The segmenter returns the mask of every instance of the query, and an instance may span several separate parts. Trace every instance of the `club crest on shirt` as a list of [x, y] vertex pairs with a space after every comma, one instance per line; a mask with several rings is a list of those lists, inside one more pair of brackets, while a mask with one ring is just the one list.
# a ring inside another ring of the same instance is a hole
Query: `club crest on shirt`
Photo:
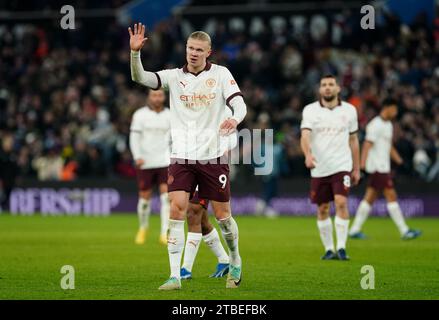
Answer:
[[206, 85], [207, 87], [212, 88], [215, 86], [216, 82], [213, 78], [210, 78], [206, 80]]

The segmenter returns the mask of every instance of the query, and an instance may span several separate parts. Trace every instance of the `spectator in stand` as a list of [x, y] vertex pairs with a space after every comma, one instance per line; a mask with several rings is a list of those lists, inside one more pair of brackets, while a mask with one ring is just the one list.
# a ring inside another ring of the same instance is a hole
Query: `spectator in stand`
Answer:
[[16, 183], [19, 173], [19, 168], [17, 164], [17, 158], [14, 152], [14, 137], [10, 134], [0, 134], [0, 213], [4, 210], [8, 210], [9, 198], [12, 190]]

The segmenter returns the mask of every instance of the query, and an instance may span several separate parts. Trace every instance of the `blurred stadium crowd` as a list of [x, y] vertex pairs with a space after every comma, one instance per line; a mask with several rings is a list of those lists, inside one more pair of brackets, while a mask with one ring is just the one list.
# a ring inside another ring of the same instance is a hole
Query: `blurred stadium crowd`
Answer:
[[[400, 173], [419, 176], [429, 181], [439, 179], [439, 24], [438, 17], [431, 26], [421, 14], [412, 25], [404, 25], [394, 16], [385, 13], [376, 30], [359, 30], [359, 20], [348, 11], [344, 11], [335, 18], [339, 32], [330, 34], [316, 24], [311, 28], [306, 25], [300, 31], [290, 25], [268, 24], [262, 26], [255, 32], [231, 30], [227, 24], [219, 22], [214, 28], [212, 61], [229, 67], [240, 85], [248, 107], [248, 115], [241, 127], [254, 128], [271, 128], [275, 130], [276, 169], [274, 174], [286, 176], [304, 176], [308, 174], [304, 166], [299, 143], [301, 111], [305, 104], [315, 100], [319, 76], [328, 73], [337, 74], [343, 88], [342, 97], [358, 108], [362, 139], [366, 123], [379, 111], [381, 100], [389, 95], [398, 99], [401, 109], [399, 120], [395, 125], [395, 143], [406, 163], [397, 169]], [[58, 24], [34, 26], [25, 24], [0, 26], [0, 138], [2, 142], [1, 159], [12, 154], [21, 176], [36, 176], [42, 180], [70, 180], [81, 177], [135, 176], [128, 144], [129, 128], [132, 112], [145, 103], [145, 89], [132, 83], [130, 75], [127, 25], [120, 25], [114, 20], [101, 23], [84, 21], [78, 21], [75, 32], [62, 30]], [[149, 34], [149, 40], [142, 52], [144, 67], [149, 70], [183, 66], [185, 56], [185, 33], [177, 16], [157, 25]]]

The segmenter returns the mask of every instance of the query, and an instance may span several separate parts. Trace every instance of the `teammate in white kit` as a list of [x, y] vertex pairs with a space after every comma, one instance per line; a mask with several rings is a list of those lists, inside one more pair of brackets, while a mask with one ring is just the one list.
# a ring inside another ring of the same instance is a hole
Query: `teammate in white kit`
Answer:
[[407, 240], [417, 238], [421, 233], [420, 231], [411, 229], [407, 226], [400, 207], [397, 201], [397, 196], [391, 174], [391, 159], [398, 165], [402, 165], [403, 161], [393, 144], [393, 126], [391, 121], [395, 119], [398, 113], [398, 109], [397, 102], [392, 99], [386, 99], [383, 103], [382, 109], [379, 115], [372, 119], [366, 127], [366, 135], [362, 150], [361, 159], [361, 169], [366, 171], [369, 175], [368, 180], [368, 185], [365, 195], [358, 208], [356, 214], [355, 219], [349, 234], [351, 238], [360, 239], [364, 239], [365, 235], [361, 231], [363, 225], [367, 218], [376, 199], [377, 199], [382, 192], [387, 202], [387, 209], [392, 219], [400, 232], [402, 239]]
[[[173, 290], [181, 288], [180, 274], [181, 260], [185, 240], [184, 223], [190, 195], [198, 184], [200, 198], [209, 199], [225, 240], [229, 249], [230, 261], [230, 269], [226, 283], [226, 288], [237, 288], [241, 281], [242, 264], [238, 244], [238, 227], [231, 214], [229, 172], [228, 164], [221, 162], [220, 136], [233, 133], [246, 114], [246, 106], [238, 86], [228, 68], [211, 63], [207, 59], [211, 53], [211, 40], [207, 33], [199, 31], [190, 34], [186, 44], [186, 65], [181, 68], [163, 70], [156, 73], [144, 71], [140, 57], [140, 50], [147, 40], [144, 36], [146, 28], [141, 24], [134, 24], [134, 31], [129, 27], [131, 55], [131, 72], [133, 80], [151, 88], [168, 87], [170, 94], [171, 126], [172, 145], [171, 162], [168, 173], [168, 186], [171, 202], [171, 211], [168, 238], [168, 250], [171, 273], [170, 278], [158, 289], [163, 290]], [[233, 117], [223, 120], [226, 105], [234, 110]]]
[[[357, 112], [354, 106], [339, 99], [340, 88], [334, 76], [328, 75], [321, 78], [319, 90], [320, 100], [305, 106], [301, 124], [301, 146], [305, 156], [305, 164], [311, 171], [311, 190], [310, 197], [312, 202], [318, 204], [317, 223], [321, 239], [326, 251], [322, 259], [327, 260], [333, 259], [348, 260], [349, 258], [346, 253], [346, 243], [348, 234], [349, 216], [347, 198], [351, 184], [356, 185], [360, 178], [360, 161], [359, 144], [357, 134], [358, 127]], [[334, 201], [336, 210], [335, 225], [337, 240], [336, 251], [334, 247], [332, 222], [330, 218], [330, 201]]]
[[161, 220], [161, 228], [159, 242], [163, 244], [167, 244], [167, 233], [169, 221], [170, 207], [167, 184], [167, 172], [170, 161], [170, 113], [169, 109], [164, 107], [165, 99], [165, 94], [162, 89], [159, 90], [149, 90], [148, 94], [147, 105], [139, 109], [133, 114], [130, 132], [130, 148], [136, 165], [139, 194], [137, 209], [139, 221], [139, 229], [135, 239], [135, 244], [144, 244], [149, 225], [149, 218], [151, 210], [151, 203], [152, 189], [155, 184], [159, 187], [161, 206], [160, 214]]

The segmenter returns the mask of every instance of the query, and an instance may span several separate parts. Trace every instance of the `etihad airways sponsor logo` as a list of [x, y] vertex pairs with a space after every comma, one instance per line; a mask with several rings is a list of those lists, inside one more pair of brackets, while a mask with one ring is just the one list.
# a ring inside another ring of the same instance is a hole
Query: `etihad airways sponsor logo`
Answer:
[[314, 130], [318, 133], [325, 135], [331, 136], [340, 134], [348, 130], [347, 129], [346, 127], [319, 127]]
[[200, 94], [202, 93], [193, 93], [195, 94], [187, 95], [180, 95], [180, 99], [184, 104], [185, 106], [189, 108], [203, 106], [209, 106], [216, 97], [216, 93]]
[[191, 95], [180, 95], [180, 100], [186, 102], [199, 101], [212, 100], [216, 98], [216, 93], [203, 94], [199, 94], [195, 93]]

